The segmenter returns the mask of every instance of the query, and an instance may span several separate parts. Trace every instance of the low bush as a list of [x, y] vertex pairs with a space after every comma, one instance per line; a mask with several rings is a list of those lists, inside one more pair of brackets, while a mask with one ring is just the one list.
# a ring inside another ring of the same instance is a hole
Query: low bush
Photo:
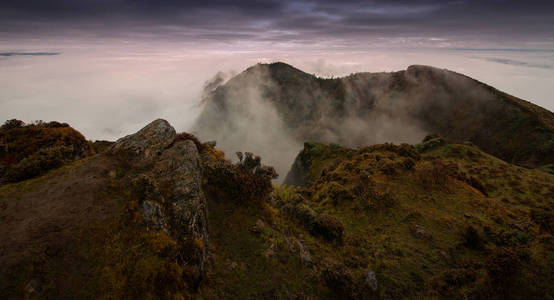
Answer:
[[445, 144], [445, 140], [439, 137], [435, 137], [437, 138], [433, 138], [429, 139], [423, 141], [425, 142], [416, 145], [417, 150], [421, 153], [425, 152], [429, 150]]
[[328, 183], [324, 183], [319, 190], [316, 195], [316, 199], [321, 202], [330, 202], [334, 205], [338, 204], [345, 201], [349, 201], [354, 199], [354, 196], [351, 191], [350, 191], [340, 184], [334, 181]]
[[354, 284], [353, 279], [351, 274], [345, 266], [336, 262], [332, 261], [328, 261], [324, 263], [321, 275], [324, 282], [329, 288], [337, 293], [342, 297], [349, 299], [353, 298], [355, 296], [354, 289]]
[[206, 181], [208, 185], [219, 189], [236, 202], [248, 202], [261, 203], [269, 200], [269, 196], [273, 189], [271, 180], [277, 178], [278, 176], [273, 167], [261, 165], [261, 158], [252, 154], [247, 152], [242, 160], [235, 164], [223, 159], [219, 159], [207, 165], [205, 169]]
[[16, 128], [20, 128], [25, 126], [25, 124], [23, 121], [15, 119], [11, 119], [6, 121], [5, 122], [0, 128], [0, 129], [5, 130], [13, 129]]
[[337, 241], [341, 242], [343, 237], [344, 227], [341, 221], [335, 217], [331, 215], [323, 213], [316, 217], [315, 223], [312, 231], [315, 235], [319, 235], [330, 241]]

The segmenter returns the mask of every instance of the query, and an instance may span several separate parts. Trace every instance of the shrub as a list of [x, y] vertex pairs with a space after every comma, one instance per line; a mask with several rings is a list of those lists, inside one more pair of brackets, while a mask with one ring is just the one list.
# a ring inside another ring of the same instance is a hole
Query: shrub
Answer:
[[300, 204], [297, 204], [293, 213], [293, 214], [304, 226], [307, 230], [312, 231], [316, 225], [316, 221], [318, 217], [316, 212], [311, 208], [307, 205], [303, 203], [298, 203]]
[[344, 201], [348, 201], [353, 199], [354, 197], [351, 191], [350, 191], [340, 184], [334, 181], [328, 183], [324, 183], [317, 193], [317, 199], [322, 202], [326, 202], [330, 200], [335, 205]]
[[329, 288], [344, 297], [349, 299], [354, 297], [354, 284], [352, 276], [348, 270], [345, 266], [334, 261], [327, 260], [324, 264], [321, 275], [323, 280]]
[[442, 145], [445, 144], [445, 140], [439, 137], [437, 138], [433, 138], [428, 140], [424, 140], [424, 142], [417, 145], [416, 146], [417, 150], [421, 153], [429, 150]]
[[23, 121], [15, 119], [11, 119], [6, 121], [5, 122], [0, 128], [0, 129], [5, 130], [13, 129], [16, 128], [20, 128], [25, 126], [25, 124]]
[[437, 186], [443, 186], [447, 183], [448, 177], [451, 172], [449, 170], [454, 168], [446, 164], [439, 160], [431, 160], [431, 165], [421, 172], [421, 177], [422, 183], [424, 187], [429, 188]]
[[261, 203], [269, 200], [269, 195], [273, 189], [271, 180], [277, 178], [278, 176], [273, 167], [260, 165], [261, 160], [259, 156], [254, 157], [252, 153], [246, 153], [243, 160], [235, 164], [223, 159], [219, 159], [207, 165], [205, 171], [207, 184], [219, 189], [232, 199], [239, 202], [248, 202]]
[[311, 155], [316, 157], [321, 155], [322, 154], [324, 150], [323, 151], [323, 146], [322, 146], [318, 144], [309, 144], [310, 152]]
[[344, 227], [341, 221], [334, 216], [323, 213], [318, 216], [317, 217], [312, 231], [315, 235], [319, 235], [331, 241], [335, 240], [340, 242], [342, 240], [344, 231]]

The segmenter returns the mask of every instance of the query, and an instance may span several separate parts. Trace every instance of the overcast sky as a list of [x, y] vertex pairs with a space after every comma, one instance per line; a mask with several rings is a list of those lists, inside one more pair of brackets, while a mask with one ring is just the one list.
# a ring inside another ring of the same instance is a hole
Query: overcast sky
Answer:
[[67, 121], [93, 139], [107, 138], [112, 139], [136, 129], [155, 117], [167, 117], [181, 130], [187, 128], [194, 118], [203, 82], [219, 71], [240, 71], [254, 63], [282, 60], [319, 76], [337, 76], [359, 71], [390, 71], [404, 69], [411, 64], [427, 64], [458, 71], [554, 111], [554, 1], [526, 1], [504, 0], [474, 1], [407, 1], [268, 1], [68, 0], [2, 0], [0, 4], [0, 119], [16, 117], [29, 121], [36, 119]]

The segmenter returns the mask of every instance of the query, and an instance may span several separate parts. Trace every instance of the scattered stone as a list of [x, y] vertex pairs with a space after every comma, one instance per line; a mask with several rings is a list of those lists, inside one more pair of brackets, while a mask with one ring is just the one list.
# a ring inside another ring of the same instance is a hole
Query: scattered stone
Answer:
[[38, 281], [35, 279], [31, 279], [25, 286], [26, 298], [29, 299], [33, 299], [37, 297], [38, 291], [40, 289]]
[[227, 266], [228, 270], [233, 271], [238, 267], [238, 263], [233, 261], [232, 261], [228, 263], [227, 262]]
[[528, 231], [531, 224], [529, 221], [519, 221], [521, 222], [516, 222], [512, 224], [512, 226], [520, 231]]
[[378, 283], [377, 280], [376, 275], [372, 270], [368, 269], [366, 275], [365, 284], [373, 291], [377, 291], [378, 287]]

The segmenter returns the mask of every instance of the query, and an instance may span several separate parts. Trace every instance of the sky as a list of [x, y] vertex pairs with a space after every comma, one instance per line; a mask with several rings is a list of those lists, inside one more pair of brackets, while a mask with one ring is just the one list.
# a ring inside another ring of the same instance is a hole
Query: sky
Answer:
[[455, 1], [416, 0], [338, 1], [273, 1], [81, 0], [2, 0], [0, 4], [0, 120], [18, 118], [28, 122], [35, 120], [54, 120], [67, 122], [91, 139], [114, 139], [133, 132], [155, 118], [166, 118], [180, 131], [190, 127], [201, 108], [199, 103], [203, 84], [219, 71], [238, 72], [258, 62], [284, 61], [310, 73], [325, 77], [348, 75], [354, 72], [398, 71], [412, 64], [425, 64], [460, 72], [553, 111], [554, 108], [554, 1], [517, 1], [513, 0]]

